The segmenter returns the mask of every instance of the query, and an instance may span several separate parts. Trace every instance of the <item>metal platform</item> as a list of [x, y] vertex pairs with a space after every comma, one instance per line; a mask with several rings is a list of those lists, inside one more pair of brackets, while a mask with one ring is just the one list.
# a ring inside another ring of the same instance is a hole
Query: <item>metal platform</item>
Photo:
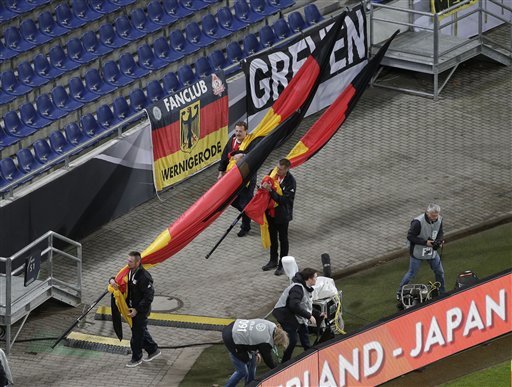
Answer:
[[[400, 29], [400, 33], [392, 42], [381, 63], [384, 66], [433, 75], [433, 89], [432, 93], [410, 88], [391, 86], [380, 78], [382, 67], [375, 77], [372, 85], [411, 93], [437, 99], [440, 93], [460, 64], [479, 55], [483, 55], [495, 61], [508, 66], [512, 65], [512, 42], [509, 35], [508, 44], [502, 45], [487, 38], [483, 33], [485, 29], [483, 25], [484, 18], [492, 17], [500, 23], [512, 27], [509, 19], [512, 9], [503, 4], [497, 3], [490, 0], [494, 7], [504, 11], [499, 15], [483, 7], [481, 2], [469, 9], [462, 7], [467, 0], [439, 13], [432, 13], [416, 10], [414, 1], [410, 0], [407, 7], [403, 1], [388, 5], [370, 3], [370, 50], [373, 55], [382, 45], [383, 41], [376, 42], [376, 23], [386, 24], [385, 32], [395, 29]], [[470, 17], [478, 18], [476, 33], [469, 37], [448, 31], [457, 23], [471, 23]], [[446, 14], [454, 15], [452, 21], [441, 23]], [[441, 85], [439, 75], [449, 71]], [[465, 12], [457, 16], [459, 9]], [[433, 21], [430, 26], [427, 20]]]
[[[6, 258], [0, 257], [1, 270], [0, 277], [0, 325], [5, 326], [6, 338], [6, 345], [5, 352], [8, 354], [31, 311], [35, 309], [49, 299], [54, 298], [72, 306], [76, 306], [81, 303], [82, 255], [81, 244], [56, 233], [50, 231], [10, 257]], [[11, 341], [11, 326], [23, 318], [15, 337]]]

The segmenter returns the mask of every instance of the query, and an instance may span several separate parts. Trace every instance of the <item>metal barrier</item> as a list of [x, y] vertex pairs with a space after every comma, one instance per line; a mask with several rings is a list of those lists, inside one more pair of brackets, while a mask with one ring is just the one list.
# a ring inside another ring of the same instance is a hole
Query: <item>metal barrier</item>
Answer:
[[[29, 316], [30, 312], [50, 298], [54, 298], [70, 305], [75, 306], [81, 303], [82, 285], [82, 248], [81, 244], [52, 231], [49, 231], [8, 258], [0, 257], [0, 325], [5, 327], [5, 351], [8, 355], [14, 343]], [[11, 326], [21, 319], [23, 319], [14, 337], [11, 342]]]
[[[512, 12], [512, 8], [495, 0], [488, 0], [484, 9], [483, 1], [466, 0], [437, 13], [427, 12], [414, 9], [418, 2], [408, 0], [408, 8], [368, 2], [370, 21], [369, 25], [370, 49], [372, 53], [377, 51], [383, 42], [375, 42], [376, 22], [383, 23], [401, 29], [401, 33], [395, 38], [382, 61], [382, 65], [429, 74], [433, 75], [433, 93], [401, 87], [392, 86], [376, 82], [382, 70], [378, 73], [373, 81], [373, 85], [386, 88], [408, 92], [418, 95], [432, 97], [436, 100], [451, 77], [461, 63], [481, 54], [508, 66], [512, 63], [512, 42], [507, 46], [494, 41], [483, 35], [484, 17], [492, 17], [512, 28], [512, 24], [509, 18], [502, 16], [508, 12]], [[474, 35], [470, 37], [458, 36], [446, 30], [460, 24], [460, 22], [476, 14], [478, 19], [478, 25]], [[439, 73], [450, 70], [444, 81], [440, 86]], [[488, 4], [502, 11], [500, 15], [487, 9]], [[422, 18], [430, 21], [427, 26], [417, 21]], [[452, 20], [446, 22], [441, 21], [450, 15]], [[466, 8], [471, 6], [475, 9], [466, 12]], [[407, 21], [403, 21], [405, 13]], [[386, 17], [378, 16], [383, 13]]]

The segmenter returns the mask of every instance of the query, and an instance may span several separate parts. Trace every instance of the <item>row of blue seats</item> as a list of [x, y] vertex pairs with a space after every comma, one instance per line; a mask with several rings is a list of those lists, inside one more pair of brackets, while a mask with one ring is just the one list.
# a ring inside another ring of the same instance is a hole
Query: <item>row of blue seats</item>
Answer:
[[[13, 70], [7, 70], [0, 75], [2, 86], [0, 93], [0, 104], [9, 103], [18, 96], [24, 95], [66, 72], [71, 71], [113, 50], [113, 46], [121, 47], [130, 41], [119, 38], [110, 41], [110, 47], [98, 41], [93, 31], [88, 31], [81, 39], [73, 38], [68, 41], [66, 47], [67, 54], [61, 46], [55, 46], [50, 49], [49, 58], [42, 54], [38, 54], [34, 59], [34, 69], [28, 61], [21, 62], [17, 68], [18, 76], [17, 78]], [[156, 70], [181, 59], [185, 56], [198, 50], [214, 42], [216, 37], [220, 39], [234, 32], [218, 26], [212, 15], [208, 14], [203, 19], [203, 27], [206, 25], [210, 26], [210, 36], [201, 30], [198, 24], [194, 22], [188, 24], [185, 29], [186, 39], [180, 30], [173, 30], [170, 35], [170, 46], [165, 37], [160, 37], [155, 40], [152, 48], [146, 44], [139, 47], [137, 52], [141, 66], [149, 70]], [[111, 78], [113, 65], [108, 61], [103, 71], [107, 78]], [[120, 60], [121, 71], [133, 68], [130, 60]], [[266, 47], [272, 36], [271, 32], [267, 31], [264, 38], [260, 35]], [[246, 55], [256, 51], [253, 45], [244, 43], [244, 47], [252, 46], [251, 50], [246, 50]], [[283, 27], [277, 31], [282, 36]], [[242, 4], [242, 0], [235, 4]]]
[[[34, 20], [27, 18], [21, 22], [19, 27], [13, 26], [6, 28], [3, 35], [5, 41], [0, 43], [0, 59], [9, 59], [23, 52], [29, 51], [38, 45], [46, 43], [55, 38], [62, 36], [95, 20], [104, 15], [88, 7], [85, 0], [73, 0], [74, 4], [73, 12], [66, 3], [61, 3], [55, 8], [56, 18], [48, 10], [39, 14], [37, 26]], [[192, 9], [184, 8], [189, 0], [163, 0], [167, 7], [165, 12], [158, 0], [153, 0], [147, 7], [147, 17], [143, 8], [134, 8], [129, 16], [121, 15], [114, 21], [115, 29], [120, 37], [134, 37], [138, 38], [167, 26], [181, 17], [193, 13]], [[194, 10], [206, 7], [210, 4], [199, 0], [193, 0], [201, 4], [194, 7]], [[74, 14], [79, 13], [80, 17]]]
[[[82, 10], [89, 12], [87, 9], [91, 9], [93, 13], [102, 14], [108, 14], [116, 11], [127, 5], [134, 3], [137, 0], [82, 0], [76, 1], [72, 0], [74, 15], [80, 18], [82, 17]], [[52, 2], [49, 0], [0, 0], [0, 23], [10, 20], [24, 14], [31, 12], [37, 7]]]

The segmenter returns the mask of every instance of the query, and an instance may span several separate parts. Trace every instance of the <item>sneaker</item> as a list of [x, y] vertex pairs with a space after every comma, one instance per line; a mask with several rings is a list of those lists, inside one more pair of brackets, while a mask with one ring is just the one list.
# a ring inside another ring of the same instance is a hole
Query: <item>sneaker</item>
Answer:
[[161, 352], [158, 348], [155, 352], [150, 355], [149, 356], [149, 353], [147, 357], [142, 360], [145, 362], [150, 362], [154, 359], [161, 355]]
[[278, 265], [277, 262], [271, 261], [270, 260], [267, 264], [262, 267], [263, 272], [264, 271], [268, 271], [272, 269], [277, 268]]
[[283, 267], [279, 267], [275, 270], [274, 274], [277, 276], [280, 276], [284, 274], [284, 270]]
[[238, 237], [242, 237], [246, 236], [249, 232], [249, 230], [240, 229], [240, 230], [237, 234]]
[[127, 366], [125, 367], [132, 368], [139, 366], [141, 363], [142, 365], [142, 359], [137, 360], [133, 360], [133, 359], [125, 365]]

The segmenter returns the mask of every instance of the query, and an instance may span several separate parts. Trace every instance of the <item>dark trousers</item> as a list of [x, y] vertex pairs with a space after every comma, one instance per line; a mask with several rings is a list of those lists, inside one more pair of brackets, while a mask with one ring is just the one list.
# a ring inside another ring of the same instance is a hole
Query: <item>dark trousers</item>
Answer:
[[297, 342], [297, 335], [305, 351], [311, 347], [308, 334], [308, 328], [306, 324], [299, 324], [298, 328], [294, 326], [287, 325], [282, 328], [288, 333], [289, 341], [289, 345], [285, 350], [283, 354], [282, 363], [286, 362], [286, 361], [290, 360]]
[[147, 329], [147, 317], [142, 314], [137, 314], [132, 320], [132, 336], [130, 342], [132, 353], [132, 360], [137, 361], [143, 358], [143, 354], [142, 350], [144, 349], [148, 354], [152, 354], [158, 349], [158, 345], [154, 341], [149, 333]]
[[[267, 217], [269, 228], [269, 232], [271, 245], [270, 248], [270, 261], [278, 263], [281, 267], [281, 258], [288, 255], [289, 249], [288, 234], [288, 230], [289, 222], [281, 223], [275, 223], [272, 217]], [[280, 251], [278, 255], [279, 246], [280, 247]]]
[[[231, 205], [238, 210], [242, 212], [253, 197], [253, 193], [255, 188], [256, 182], [251, 180], [248, 186], [243, 188], [239, 193], [235, 200], [233, 201]], [[249, 231], [251, 228], [251, 219], [243, 213], [242, 218], [241, 230]]]

